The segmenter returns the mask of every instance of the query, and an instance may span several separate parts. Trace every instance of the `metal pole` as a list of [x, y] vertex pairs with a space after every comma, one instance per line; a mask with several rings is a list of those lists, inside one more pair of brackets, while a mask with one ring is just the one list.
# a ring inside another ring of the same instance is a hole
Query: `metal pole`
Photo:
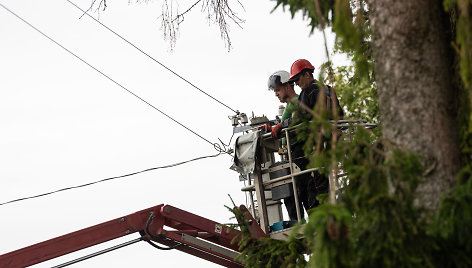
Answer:
[[123, 247], [142, 241], [142, 238], [138, 238], [133, 240], [114, 246], [97, 252], [81, 257], [76, 259], [59, 265], [52, 267], [53, 268], [59, 268], [71, 265], [97, 256]]
[[267, 210], [266, 203], [264, 187], [261, 170], [261, 165], [260, 160], [256, 158], [255, 166], [253, 174], [254, 176], [254, 183], [258, 205], [259, 219], [261, 228], [267, 235], [269, 232], [269, 227]]
[[[252, 206], [253, 217], [256, 218], [256, 213], [254, 201], [253, 195], [253, 191], [249, 191], [250, 197], [251, 206]], [[249, 186], [251, 186], [251, 182], [250, 173], [247, 173], [247, 177]]]
[[289, 137], [289, 133], [287, 129], [284, 129], [285, 132], [287, 145], [289, 162], [290, 166], [290, 173], [292, 176], [292, 183], [294, 195], [295, 203], [296, 207], [297, 217], [298, 222], [302, 221], [301, 220], [301, 219], [298, 194], [296, 183], [295, 176], [293, 176], [292, 158], [291, 151], [290, 141]]

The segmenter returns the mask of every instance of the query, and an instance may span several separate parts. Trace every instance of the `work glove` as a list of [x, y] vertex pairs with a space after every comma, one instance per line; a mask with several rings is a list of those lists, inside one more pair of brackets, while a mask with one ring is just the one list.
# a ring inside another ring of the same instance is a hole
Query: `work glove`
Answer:
[[259, 130], [263, 130], [267, 132], [270, 132], [272, 130], [272, 126], [268, 124], [265, 124], [258, 127]]
[[267, 132], [271, 132], [273, 138], [279, 138], [280, 132], [280, 122], [278, 125], [272, 126], [268, 124], [263, 125], [258, 128], [260, 130], [265, 130]]
[[280, 123], [274, 126], [272, 126], [270, 132], [271, 130], [272, 137], [277, 138], [279, 138], [281, 129], [280, 128]]

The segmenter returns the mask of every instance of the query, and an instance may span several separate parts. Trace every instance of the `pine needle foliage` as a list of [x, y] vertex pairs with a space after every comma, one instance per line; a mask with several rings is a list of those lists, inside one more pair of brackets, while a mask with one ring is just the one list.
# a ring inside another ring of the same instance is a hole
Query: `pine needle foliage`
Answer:
[[308, 267], [349, 267], [353, 260], [351, 259], [353, 254], [352, 241], [352, 237], [348, 228], [352, 225], [352, 217], [348, 210], [343, 206], [334, 206], [326, 203], [313, 210], [309, 217], [309, 224], [306, 224], [304, 232], [307, 242], [312, 253], [309, 259]]
[[328, 76], [320, 77], [319, 80], [324, 81], [325, 84], [329, 84], [333, 86], [339, 99], [345, 114], [345, 118], [364, 119], [372, 123], [379, 123], [379, 110], [377, 98], [377, 91], [376, 84], [369, 79], [362, 79], [355, 75], [354, 70], [354, 66], [339, 66], [334, 69], [333, 82], [330, 81]]
[[242, 212], [237, 208], [233, 201], [233, 208], [226, 207], [234, 214], [234, 218], [240, 223], [232, 226], [234, 228], [238, 228], [240, 231], [240, 235], [234, 238], [232, 243], [238, 243], [240, 254], [236, 259], [242, 262], [247, 267], [269, 268], [272, 267], [305, 267], [307, 263], [303, 254], [308, 250], [298, 231], [300, 227], [300, 225], [295, 226], [293, 232], [288, 236], [286, 241], [276, 240], [268, 238], [256, 239], [252, 238], [249, 229], [249, 223], [245, 220]]
[[[325, 0], [319, 1], [321, 12], [325, 26], [330, 27], [336, 34], [336, 44], [339, 50], [350, 55], [355, 66], [355, 75], [362, 79], [372, 80], [371, 74], [373, 73], [372, 55], [370, 45], [370, 35], [371, 33], [368, 21], [368, 13], [367, 4], [365, 0], [352, 1], [348, 0]], [[274, 9], [280, 7], [284, 8], [288, 7], [292, 18], [298, 13], [301, 13], [303, 17], [309, 21], [310, 33], [314, 32], [315, 28], [321, 28], [314, 0], [278, 0]]]
[[440, 263], [444, 265], [443, 267], [472, 267], [472, 230], [471, 226], [472, 222], [472, 171], [470, 166], [463, 169], [458, 176], [459, 180], [458, 185], [452, 189], [442, 201], [439, 209], [434, 216], [434, 221], [429, 227], [431, 232], [435, 237], [438, 245], [436, 249], [435, 257], [437, 258], [436, 263]]

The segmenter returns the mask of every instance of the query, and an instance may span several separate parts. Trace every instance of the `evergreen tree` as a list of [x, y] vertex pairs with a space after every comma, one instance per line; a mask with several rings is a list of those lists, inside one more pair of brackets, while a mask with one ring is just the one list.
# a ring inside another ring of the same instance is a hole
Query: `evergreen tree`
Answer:
[[[325, 81], [334, 85], [347, 109], [347, 115], [366, 117], [380, 122], [382, 135], [359, 128], [352, 142], [340, 141], [327, 152], [312, 154], [312, 148], [319, 143], [319, 132], [328, 138], [334, 136], [322, 113], [298, 132], [307, 140], [305, 147], [313, 166], [327, 173], [334, 163], [340, 163], [347, 176], [341, 179], [336, 202], [324, 203], [310, 212], [309, 220], [304, 227], [304, 239], [296, 242], [296, 233], [292, 234], [286, 242], [266, 240], [252, 240], [248, 235], [242, 239], [243, 259], [249, 267], [470, 267], [472, 263], [471, 225], [472, 221], [472, 173], [470, 149], [470, 103], [472, 52], [472, 0], [446, 0], [443, 4], [439, 1], [421, 0], [417, 1], [341, 0], [322, 1], [278, 0], [276, 7], [288, 7], [291, 15], [301, 11], [312, 27], [331, 26], [336, 35], [338, 48], [352, 56], [354, 67], [338, 67], [334, 77]], [[307, 253], [308, 263], [298, 256]], [[372, 102], [367, 106], [366, 99]]]

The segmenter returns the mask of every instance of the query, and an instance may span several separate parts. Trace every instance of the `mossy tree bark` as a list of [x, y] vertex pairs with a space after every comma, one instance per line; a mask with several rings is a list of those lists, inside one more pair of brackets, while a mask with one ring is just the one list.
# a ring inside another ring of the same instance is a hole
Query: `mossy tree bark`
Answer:
[[379, 105], [383, 136], [398, 144], [402, 144], [409, 149], [424, 156], [423, 160], [426, 170], [423, 183], [419, 188], [419, 203], [429, 209], [436, 209], [442, 192], [451, 188], [454, 183], [454, 178], [460, 167], [459, 127], [457, 123], [458, 91], [452, 83], [453, 58], [448, 31], [448, 17], [443, 10], [442, 1], [432, 0], [369, 0], [369, 16], [372, 29], [372, 47], [375, 60], [375, 76], [378, 86]]

